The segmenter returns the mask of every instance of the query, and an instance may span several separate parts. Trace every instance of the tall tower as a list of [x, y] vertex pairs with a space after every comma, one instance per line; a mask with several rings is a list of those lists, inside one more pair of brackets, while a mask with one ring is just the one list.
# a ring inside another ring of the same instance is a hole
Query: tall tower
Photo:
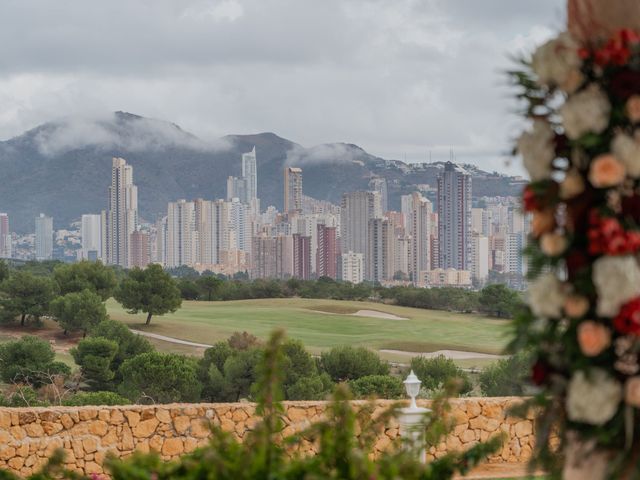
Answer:
[[0, 258], [11, 258], [12, 254], [12, 246], [11, 237], [9, 229], [9, 218], [7, 213], [0, 213]]
[[409, 273], [415, 284], [421, 277], [421, 272], [431, 270], [431, 264], [430, 260], [431, 254], [431, 250], [430, 246], [432, 205], [430, 201], [422, 196], [419, 192], [414, 192], [410, 197], [409, 206], [407, 214], [407, 229], [410, 236], [409, 267]]
[[329, 277], [333, 279], [337, 279], [337, 255], [336, 232], [336, 227], [331, 227], [324, 224], [317, 224], [317, 239], [316, 262], [316, 273], [318, 277]]
[[35, 254], [36, 260], [50, 260], [53, 256], [53, 219], [42, 213], [35, 219]]
[[245, 153], [242, 154], [242, 176], [246, 182], [246, 203], [251, 204], [252, 200], [257, 200], [257, 173], [256, 150], [254, 146], [251, 152]]
[[81, 218], [81, 233], [82, 259], [94, 261], [102, 258], [101, 239], [102, 235], [101, 230], [101, 220], [100, 215], [94, 214], [83, 214]]
[[445, 269], [452, 268], [460, 270], [470, 270], [471, 244], [471, 208], [472, 184], [471, 175], [461, 167], [451, 162], [447, 162], [443, 173], [438, 178], [438, 228], [440, 268]]
[[368, 245], [368, 224], [370, 219], [382, 217], [382, 212], [379, 192], [363, 191], [356, 191], [358, 192], [345, 193], [342, 198], [341, 223], [342, 252], [351, 252], [360, 253], [366, 256]]
[[393, 224], [388, 219], [376, 218], [371, 218], [368, 223], [368, 244], [365, 273], [367, 280], [375, 282], [381, 282], [392, 279], [394, 272], [394, 231]]
[[284, 171], [284, 212], [287, 213], [297, 212], [302, 213], [302, 169], [295, 167], [286, 167]]
[[381, 204], [382, 212], [384, 213], [388, 211], [388, 193], [387, 182], [386, 178], [382, 177], [373, 177], [369, 182], [369, 190], [379, 192], [381, 200]]
[[167, 267], [171, 268], [186, 265], [192, 266], [195, 262], [195, 255], [197, 248], [197, 239], [195, 219], [195, 207], [193, 202], [188, 202], [184, 200], [168, 203], [167, 224], [167, 241], [166, 245]]
[[293, 277], [308, 281], [311, 277], [311, 237], [294, 233], [293, 238]]
[[138, 205], [137, 188], [133, 183], [133, 171], [132, 166], [128, 165], [125, 159], [113, 157], [112, 163], [112, 180], [109, 189], [109, 207], [103, 216], [103, 238], [105, 242], [103, 253], [107, 264], [119, 265], [126, 269], [130, 266], [129, 250], [130, 235], [138, 228]]

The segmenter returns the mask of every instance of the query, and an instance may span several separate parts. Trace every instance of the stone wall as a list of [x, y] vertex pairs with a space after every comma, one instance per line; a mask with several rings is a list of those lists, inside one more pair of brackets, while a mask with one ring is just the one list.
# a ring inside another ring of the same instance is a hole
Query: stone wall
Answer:
[[[167, 461], [206, 443], [209, 434], [208, 423], [212, 422], [241, 439], [255, 422], [254, 405], [246, 403], [230, 404], [180, 404], [149, 406], [94, 407], [52, 407], [48, 408], [0, 409], [0, 468], [5, 468], [21, 475], [27, 475], [38, 469], [57, 447], [65, 450], [67, 467], [87, 473], [103, 473], [102, 463], [107, 453], [112, 452], [120, 457], [126, 457], [136, 450], [146, 452], [155, 450]], [[533, 421], [508, 417], [507, 410], [521, 400], [506, 398], [468, 398], [452, 400], [452, 412], [455, 422], [454, 429], [444, 442], [430, 449], [428, 455], [433, 458], [454, 450], [467, 447], [503, 432], [509, 434], [502, 450], [490, 458], [489, 462], [526, 462], [531, 455], [534, 433]], [[311, 422], [321, 418], [326, 406], [325, 402], [286, 402], [285, 435], [306, 427]], [[382, 451], [399, 436], [398, 424], [390, 424], [377, 441], [376, 450]], [[390, 401], [378, 401], [375, 410], [381, 412], [390, 405]], [[313, 452], [313, 445], [307, 445], [307, 450]], [[420, 402], [425, 407], [429, 402]], [[364, 402], [353, 402], [357, 406]]]

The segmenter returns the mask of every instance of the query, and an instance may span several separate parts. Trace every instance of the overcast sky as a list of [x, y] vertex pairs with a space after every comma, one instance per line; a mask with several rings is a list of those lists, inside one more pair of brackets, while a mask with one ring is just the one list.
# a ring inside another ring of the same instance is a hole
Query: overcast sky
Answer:
[[563, 27], [565, 14], [562, 0], [64, 0], [2, 0], [0, 10], [0, 139], [7, 139], [43, 122], [67, 115], [93, 115], [120, 110], [174, 122], [206, 140], [227, 134], [271, 131], [305, 146], [341, 141], [357, 144], [374, 155], [411, 161], [446, 158], [451, 147], [460, 161], [470, 161], [486, 168], [504, 169], [505, 154], [519, 124], [509, 111], [514, 107], [502, 71], [510, 66], [508, 54], [528, 51]]

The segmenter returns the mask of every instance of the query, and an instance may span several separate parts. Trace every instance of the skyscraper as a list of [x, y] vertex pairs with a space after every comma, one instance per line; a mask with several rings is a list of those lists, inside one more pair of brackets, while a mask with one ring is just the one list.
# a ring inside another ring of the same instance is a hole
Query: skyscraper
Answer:
[[311, 279], [311, 237], [294, 233], [293, 238], [293, 276], [300, 279], [307, 280]]
[[373, 177], [369, 182], [369, 188], [371, 191], [375, 191], [380, 194], [381, 202], [381, 208], [383, 213], [388, 211], [388, 195], [387, 182], [386, 178], [382, 177]]
[[12, 254], [12, 246], [11, 237], [9, 229], [9, 219], [8, 214], [4, 213], [0, 213], [0, 258], [11, 258]]
[[112, 180], [109, 189], [109, 209], [103, 213], [103, 256], [107, 264], [119, 265], [125, 268], [129, 267], [129, 247], [130, 235], [137, 229], [138, 219], [138, 207], [137, 188], [133, 183], [133, 171], [132, 166], [128, 165], [125, 159], [114, 157], [112, 161]]
[[341, 279], [355, 284], [363, 283], [364, 278], [364, 258], [363, 254], [350, 251], [341, 255]]
[[394, 230], [393, 225], [388, 219], [376, 218], [371, 218], [368, 224], [368, 246], [366, 258], [366, 268], [365, 272], [367, 280], [374, 282], [381, 282], [392, 279], [394, 272]]
[[101, 216], [96, 214], [84, 214], [81, 218], [81, 231], [82, 259], [94, 261], [102, 258], [101, 239], [102, 239], [101, 224]]
[[417, 283], [421, 277], [421, 273], [431, 269], [431, 244], [430, 240], [431, 232], [431, 223], [432, 205], [430, 201], [422, 196], [419, 192], [414, 192], [407, 201], [406, 209], [407, 231], [410, 236], [409, 267], [409, 273], [413, 282]]
[[196, 262], [194, 258], [195, 254], [197, 237], [195, 229], [195, 212], [194, 203], [183, 200], [168, 203], [166, 246], [167, 267], [172, 268], [184, 265], [192, 265]]
[[329, 277], [333, 279], [337, 279], [337, 254], [336, 227], [330, 227], [323, 224], [317, 224], [317, 239], [316, 262], [316, 273], [317, 277]]
[[382, 213], [379, 192], [359, 191], [357, 192], [345, 193], [342, 198], [341, 222], [340, 225], [341, 228], [342, 252], [349, 252], [349, 251], [366, 255], [368, 246], [368, 224], [370, 219], [382, 217]]
[[286, 167], [284, 171], [284, 213], [302, 212], [302, 169], [295, 167]]
[[53, 254], [53, 219], [42, 213], [35, 219], [35, 254], [36, 260], [48, 260], [52, 258]]
[[451, 162], [447, 162], [444, 171], [438, 178], [438, 228], [440, 268], [445, 269], [453, 268], [460, 270], [469, 270], [472, 244], [471, 239], [471, 175], [461, 167]]
[[242, 154], [242, 176], [246, 182], [246, 203], [251, 204], [252, 200], [256, 200], [258, 198], [257, 193], [257, 165], [256, 150], [254, 146], [251, 152], [245, 153]]
[[145, 268], [150, 262], [150, 251], [149, 236], [147, 233], [137, 230], [131, 234], [130, 242], [131, 254], [131, 258], [130, 267]]

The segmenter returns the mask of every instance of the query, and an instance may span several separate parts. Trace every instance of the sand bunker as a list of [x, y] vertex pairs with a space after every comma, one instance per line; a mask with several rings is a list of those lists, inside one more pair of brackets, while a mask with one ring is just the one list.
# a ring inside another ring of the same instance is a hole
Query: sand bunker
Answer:
[[372, 310], [360, 310], [350, 315], [352, 316], [369, 317], [384, 319], [395, 320], [409, 320], [405, 317], [400, 317], [389, 313]]
[[502, 355], [498, 355], [476, 352], [461, 351], [455, 350], [440, 350], [432, 352], [410, 352], [398, 350], [382, 349], [380, 353], [389, 353], [403, 355], [410, 357], [422, 356], [428, 358], [433, 358], [441, 355], [456, 360], [479, 359], [495, 359], [506, 358]]

